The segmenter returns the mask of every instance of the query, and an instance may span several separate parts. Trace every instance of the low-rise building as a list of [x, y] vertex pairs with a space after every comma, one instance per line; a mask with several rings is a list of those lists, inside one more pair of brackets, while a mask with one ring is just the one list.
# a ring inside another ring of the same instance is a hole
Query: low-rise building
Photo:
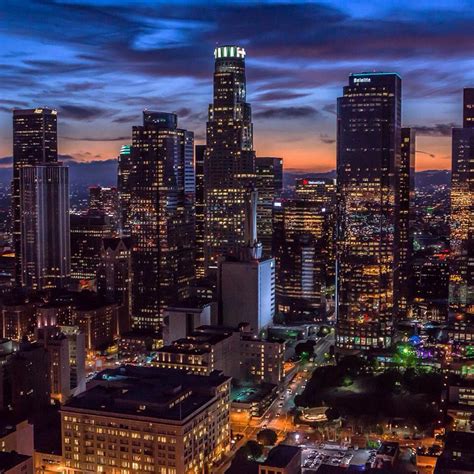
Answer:
[[280, 444], [272, 449], [269, 453], [266, 460], [259, 464], [259, 474], [299, 474], [301, 471], [301, 450], [299, 447]]
[[27, 419], [16, 422], [8, 419], [6, 415], [0, 413], [0, 452], [7, 452], [14, 451], [20, 454], [32, 457], [34, 448], [33, 445], [33, 425], [29, 423]]
[[444, 449], [437, 461], [434, 474], [466, 474], [474, 472], [474, 452], [473, 448], [474, 444], [474, 433], [469, 433], [463, 432], [453, 431], [448, 433], [447, 432]]
[[0, 452], [0, 474], [33, 474], [33, 458], [30, 456], [23, 455], [13, 451], [14, 452]]
[[463, 431], [474, 432], [474, 380], [471, 380], [459, 378], [454, 382], [449, 385], [448, 394], [448, 415], [452, 417], [454, 422], [454, 429], [457, 431]]
[[230, 438], [229, 406], [230, 378], [218, 373], [213, 373], [208, 376], [187, 374], [182, 371], [146, 367], [124, 366], [116, 369], [103, 371], [92, 380], [87, 391], [67, 402], [61, 409], [61, 418], [64, 462], [69, 473], [86, 472], [161, 472], [169, 474], [183, 474], [203, 472], [229, 448]]
[[240, 373], [239, 359], [235, 355], [239, 353], [240, 345], [240, 333], [235, 330], [222, 328], [220, 331], [207, 331], [203, 328], [202, 330], [198, 330], [188, 337], [176, 340], [171, 345], [165, 346], [156, 352], [155, 365], [160, 367], [187, 370], [201, 374], [208, 375], [215, 370], [219, 370], [231, 377], [239, 377]]

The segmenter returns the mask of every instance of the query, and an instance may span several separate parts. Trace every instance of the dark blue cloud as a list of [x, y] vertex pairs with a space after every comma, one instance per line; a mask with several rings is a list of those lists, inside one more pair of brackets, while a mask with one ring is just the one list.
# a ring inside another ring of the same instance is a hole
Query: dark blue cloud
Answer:
[[[2, 46], [0, 77], [3, 92], [0, 102], [0, 131], [11, 127], [10, 108], [48, 104], [58, 109], [65, 128], [61, 135], [69, 137], [95, 137], [98, 129], [103, 137], [127, 137], [132, 125], [140, 122], [140, 111], [144, 108], [175, 111], [180, 115], [181, 124], [196, 131], [196, 136], [203, 137], [207, 106], [212, 94], [213, 49], [216, 44], [237, 43], [247, 48], [247, 69], [249, 97], [255, 110], [255, 131], [291, 140], [284, 119], [290, 118], [314, 130], [314, 118], [318, 118], [318, 129], [312, 140], [313, 145], [328, 144], [334, 134], [334, 103], [350, 72], [365, 70], [395, 70], [403, 76], [405, 122], [418, 124], [419, 131], [427, 135], [444, 136], [435, 126], [459, 121], [459, 92], [462, 87], [474, 84], [474, 71], [472, 67], [472, 28], [474, 13], [468, 1], [450, 2], [446, 0], [400, 0], [345, 2], [339, 0], [313, 1], [276, 1], [134, 0], [0, 0], [1, 12], [0, 39]], [[1, 132], [0, 154], [10, 154], [9, 132]]]

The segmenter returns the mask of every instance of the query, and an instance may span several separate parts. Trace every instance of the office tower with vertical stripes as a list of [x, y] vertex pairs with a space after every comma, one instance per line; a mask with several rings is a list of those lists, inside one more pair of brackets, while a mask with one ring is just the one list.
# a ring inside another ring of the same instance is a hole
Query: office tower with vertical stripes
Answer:
[[68, 168], [57, 162], [20, 167], [21, 255], [21, 274], [22, 286], [29, 290], [42, 290], [68, 287], [70, 278], [70, 236], [69, 213], [69, 189]]
[[13, 170], [12, 193], [12, 223], [13, 245], [15, 253], [15, 285], [22, 286], [22, 269], [21, 252], [22, 248], [21, 237], [21, 211], [20, 170], [25, 166], [48, 164], [57, 162], [57, 111], [49, 108], [38, 108], [34, 109], [13, 110]]

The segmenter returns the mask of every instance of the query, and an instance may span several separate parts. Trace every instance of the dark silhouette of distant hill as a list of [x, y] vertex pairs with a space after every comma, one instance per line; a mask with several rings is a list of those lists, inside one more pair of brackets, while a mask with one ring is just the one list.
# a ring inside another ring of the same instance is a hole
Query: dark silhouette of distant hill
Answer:
[[[76, 187], [95, 185], [112, 186], [116, 185], [117, 175], [117, 159], [110, 159], [103, 161], [80, 162], [74, 161], [69, 155], [62, 155], [58, 158], [70, 167], [70, 183]], [[443, 184], [449, 185], [451, 174], [448, 170], [429, 170], [416, 173], [415, 178], [416, 187], [424, 187]], [[301, 177], [306, 177], [310, 179], [331, 178], [336, 178], [336, 171], [332, 170], [327, 172], [310, 172], [294, 170], [284, 171], [284, 187], [293, 186], [296, 178]], [[3, 165], [0, 169], [0, 184], [9, 185], [12, 173], [11, 168], [11, 157], [0, 158], [0, 166]]]

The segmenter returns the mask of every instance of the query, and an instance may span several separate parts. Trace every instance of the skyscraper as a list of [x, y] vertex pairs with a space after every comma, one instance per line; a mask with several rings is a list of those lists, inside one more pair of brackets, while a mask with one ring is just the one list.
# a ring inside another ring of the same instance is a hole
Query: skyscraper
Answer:
[[331, 242], [330, 219], [329, 211], [322, 205], [305, 199], [289, 199], [275, 202], [274, 217], [274, 241], [273, 245], [277, 269], [276, 284], [277, 308], [278, 313], [285, 316], [286, 321], [309, 321], [322, 320], [325, 315], [325, 299], [328, 259]]
[[283, 185], [283, 161], [281, 158], [267, 157], [258, 157], [255, 162], [256, 170], [256, 179], [255, 181], [258, 192], [257, 219], [257, 228], [259, 239], [262, 242], [264, 255], [269, 256], [273, 256], [272, 249], [273, 227], [273, 210], [275, 200], [281, 196]]
[[207, 124], [207, 139], [205, 165], [206, 220], [206, 268], [215, 268], [218, 258], [244, 242], [245, 191], [249, 181], [255, 177], [255, 153], [253, 149], [253, 127], [251, 119], [251, 107], [246, 101], [245, 50], [237, 46], [223, 46], [215, 49], [214, 54], [215, 58], [214, 89], [213, 102], [209, 107], [209, 116]]
[[415, 176], [415, 130], [408, 128], [401, 128], [401, 147], [399, 177], [399, 228], [397, 239], [399, 243], [399, 293], [397, 311], [398, 317], [406, 317], [412, 297], [411, 290], [413, 286], [410, 282], [413, 276], [412, 267], [413, 241], [412, 227], [413, 225], [413, 210], [415, 195], [415, 188], [414, 184]]
[[452, 132], [452, 170], [451, 193], [451, 233], [450, 237], [451, 249], [450, 283], [449, 294], [449, 308], [451, 317], [463, 322], [464, 327], [471, 327], [470, 332], [474, 334], [474, 230], [474, 140], [474, 88], [464, 89], [463, 128], [454, 128]]
[[150, 329], [159, 330], [162, 324], [162, 314], [165, 307], [185, 295], [186, 288], [194, 277], [194, 190], [192, 186], [194, 179], [190, 175], [193, 171], [193, 166], [194, 136], [192, 132], [177, 128], [177, 118], [175, 114], [145, 111], [143, 125], [133, 127], [133, 140], [131, 154], [132, 169], [128, 181], [131, 197], [129, 218], [132, 242], [132, 302], [133, 326], [138, 329]]
[[89, 203], [88, 208], [89, 210], [102, 213], [108, 216], [114, 229], [114, 233], [118, 233], [120, 221], [120, 208], [118, 190], [116, 187], [91, 186], [89, 189]]
[[203, 145], [196, 145], [195, 150], [195, 182], [196, 186], [195, 193], [195, 237], [196, 241], [195, 258], [196, 258], [195, 269], [196, 277], [200, 278], [205, 276], [205, 216], [206, 211], [205, 200], [204, 169], [205, 155], [206, 147]]
[[72, 214], [70, 219], [71, 239], [71, 278], [78, 284], [83, 287], [94, 285], [98, 269], [101, 262], [101, 251], [103, 239], [114, 237], [114, 227], [109, 217], [103, 213], [95, 211], [89, 211], [83, 214]]
[[398, 204], [401, 132], [401, 78], [395, 73], [363, 73], [349, 75], [349, 85], [345, 86], [343, 96], [338, 99], [337, 168], [338, 205], [337, 252], [337, 285], [336, 292], [337, 326], [336, 343], [340, 349], [367, 349], [371, 347], [389, 347], [392, 342], [393, 320], [398, 292], [398, 264], [399, 244], [396, 238], [399, 224]]
[[15, 269], [15, 283], [20, 287], [22, 278], [21, 259], [21, 209], [20, 186], [20, 171], [23, 166], [52, 163], [57, 162], [57, 111], [45, 108], [35, 108], [37, 109], [14, 110], [13, 115], [13, 171], [12, 194], [12, 221], [13, 244], [16, 258]]
[[122, 234], [128, 236], [130, 232], [129, 215], [130, 217], [130, 202], [131, 198], [130, 194], [129, 177], [132, 169], [131, 152], [131, 145], [122, 145], [118, 160], [118, 166], [117, 187], [119, 199], [120, 211], [121, 216], [120, 221], [120, 229]]
[[21, 249], [21, 277], [22, 285], [30, 290], [37, 290], [68, 287], [70, 275], [70, 238], [69, 215], [69, 191], [68, 168], [59, 163], [45, 163], [32, 166], [21, 166], [20, 171]]

